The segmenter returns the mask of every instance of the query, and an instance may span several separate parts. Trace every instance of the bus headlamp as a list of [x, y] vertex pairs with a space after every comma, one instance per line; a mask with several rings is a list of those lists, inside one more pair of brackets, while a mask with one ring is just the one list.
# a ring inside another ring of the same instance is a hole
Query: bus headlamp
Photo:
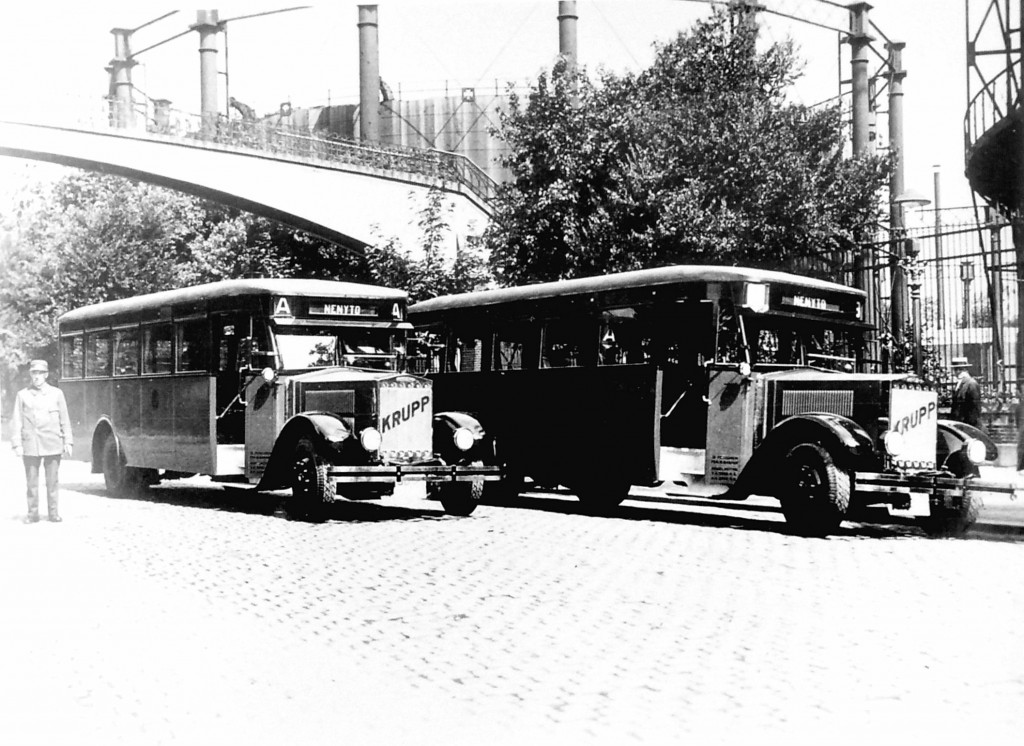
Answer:
[[882, 444], [887, 454], [891, 456], [897, 456], [904, 451], [905, 441], [903, 435], [896, 431], [887, 431], [882, 437]]
[[472, 432], [468, 428], [460, 427], [453, 432], [453, 439], [456, 447], [462, 451], [466, 451], [473, 447], [475, 442], [475, 438]]
[[270, 367], [264, 367], [261, 372], [261, 376], [267, 384], [272, 384], [276, 381], [277, 377], [277, 372], [274, 368]]
[[984, 442], [979, 439], [969, 439], [965, 445], [966, 453], [967, 457], [972, 463], [977, 464], [982, 463], [986, 457], [986, 447]]
[[376, 428], [368, 427], [361, 431], [359, 438], [361, 446], [367, 451], [371, 452], [379, 450], [382, 442], [382, 435]]

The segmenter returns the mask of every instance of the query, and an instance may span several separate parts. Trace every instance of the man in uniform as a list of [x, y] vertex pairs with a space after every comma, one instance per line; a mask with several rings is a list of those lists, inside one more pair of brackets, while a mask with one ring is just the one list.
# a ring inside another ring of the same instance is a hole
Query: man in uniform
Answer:
[[26, 477], [28, 509], [25, 523], [39, 522], [39, 498], [38, 489], [40, 464], [43, 468], [47, 494], [48, 517], [51, 522], [61, 522], [58, 510], [58, 470], [62, 455], [71, 455], [72, 447], [71, 424], [63, 392], [47, 383], [48, 365], [45, 360], [33, 360], [29, 367], [31, 384], [17, 393], [12, 423], [12, 443], [15, 454], [23, 459]]
[[969, 373], [970, 364], [966, 357], [958, 357], [952, 359], [951, 366], [953, 372], [957, 377], [952, 399], [951, 418], [979, 428], [981, 427], [981, 396], [979, 384]]

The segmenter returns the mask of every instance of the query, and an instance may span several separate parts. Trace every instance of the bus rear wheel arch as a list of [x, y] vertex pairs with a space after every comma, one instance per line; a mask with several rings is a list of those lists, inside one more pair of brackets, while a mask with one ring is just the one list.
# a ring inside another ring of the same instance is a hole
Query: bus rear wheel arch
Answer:
[[155, 471], [127, 466], [127, 460], [123, 450], [117, 438], [113, 433], [109, 433], [104, 440], [101, 452], [101, 469], [107, 491], [115, 497], [132, 497], [144, 491], [155, 478]]
[[801, 443], [789, 449], [780, 465], [776, 493], [780, 500], [787, 523], [796, 531], [802, 534], [816, 536], [825, 536], [835, 531], [843, 521], [850, 506], [851, 482], [849, 474], [837, 466], [828, 450], [815, 443]]

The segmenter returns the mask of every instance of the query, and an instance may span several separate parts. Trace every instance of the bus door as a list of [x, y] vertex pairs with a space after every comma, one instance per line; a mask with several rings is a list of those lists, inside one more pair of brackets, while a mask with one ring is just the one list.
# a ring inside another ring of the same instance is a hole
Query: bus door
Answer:
[[211, 315], [214, 372], [216, 377], [216, 436], [218, 444], [239, 444], [244, 442], [245, 404], [241, 389], [242, 379], [240, 372], [243, 362], [240, 354], [241, 340], [249, 336], [249, 315], [243, 312], [225, 312]]
[[707, 434], [707, 377], [705, 363], [713, 359], [715, 336], [714, 302], [706, 300], [686, 300], [661, 309], [657, 330], [659, 363], [663, 369], [661, 439], [661, 446], [681, 448], [704, 448]]

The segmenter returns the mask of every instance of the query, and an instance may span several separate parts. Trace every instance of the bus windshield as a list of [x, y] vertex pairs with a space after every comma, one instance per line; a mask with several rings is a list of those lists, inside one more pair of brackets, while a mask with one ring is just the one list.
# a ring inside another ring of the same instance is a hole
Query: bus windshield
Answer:
[[824, 324], [801, 322], [784, 319], [748, 318], [744, 318], [748, 340], [755, 364], [768, 365], [804, 365], [849, 372], [856, 370], [862, 343], [862, 334], [859, 330], [840, 328]]
[[281, 363], [285, 369], [301, 369], [334, 366], [348, 366], [389, 370], [396, 370], [396, 356], [392, 348], [392, 333], [387, 330], [349, 328], [340, 330], [335, 329], [276, 332], [277, 348], [281, 358]]

